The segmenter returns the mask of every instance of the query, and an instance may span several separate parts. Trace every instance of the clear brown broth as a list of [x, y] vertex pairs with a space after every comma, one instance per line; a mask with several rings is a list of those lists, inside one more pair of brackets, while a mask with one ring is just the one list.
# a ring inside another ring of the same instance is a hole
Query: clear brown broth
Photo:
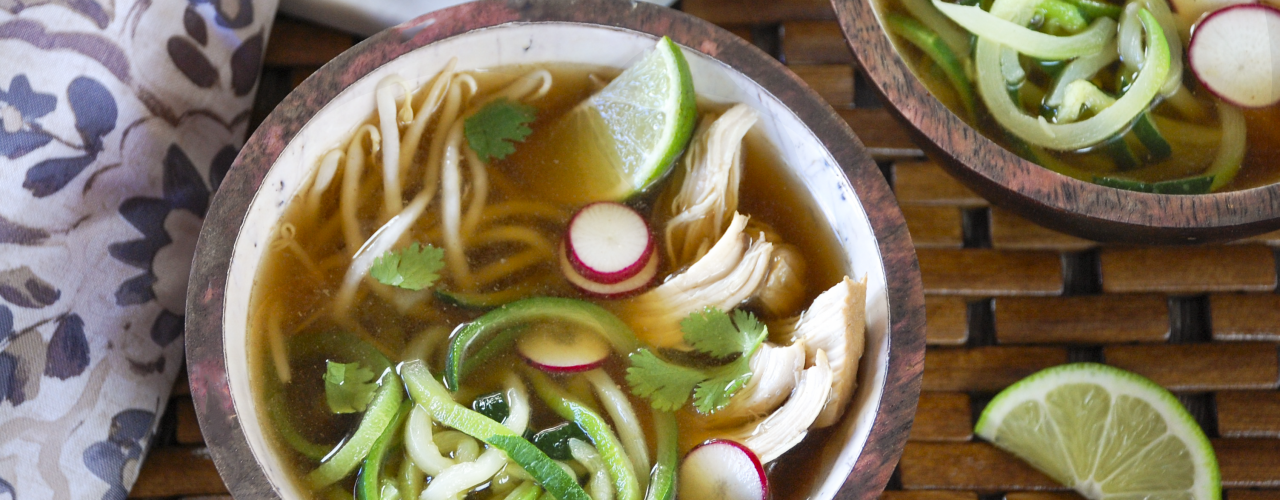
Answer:
[[[358, 325], [394, 363], [414, 335], [436, 325], [453, 326], [473, 319], [481, 313], [433, 301], [430, 307], [404, 314], [365, 284], [346, 324], [329, 316], [326, 311], [341, 282], [348, 261], [337, 219], [337, 188], [325, 194], [317, 216], [305, 213], [301, 203], [292, 202], [281, 221], [296, 228], [295, 242], [325, 271], [316, 279], [289, 250], [268, 249], [252, 290], [248, 342], [259, 419], [272, 423], [268, 405], [286, 405], [299, 432], [316, 443], [336, 443], [355, 429], [359, 416], [331, 416], [323, 396], [323, 363], [291, 361], [292, 381], [286, 390], [278, 383], [265, 323], [274, 309], [281, 312], [281, 330], [286, 336]], [[838, 244], [801, 184], [786, 169], [764, 137], [753, 131], [746, 140], [739, 211], [772, 226], [783, 239], [801, 249], [806, 261], [806, 303], [848, 274]], [[565, 65], [545, 67], [554, 74], [555, 84], [547, 97], [536, 102], [539, 118], [530, 126], [536, 131], [509, 159], [492, 164], [490, 203], [505, 200], [546, 200], [553, 196], [536, 190], [537, 182], [526, 182], [539, 166], [522, 165], [520, 150], [539, 140], [538, 127], [565, 111], [594, 91], [588, 73], [613, 76], [616, 70]], [[364, 236], [375, 230], [382, 199], [380, 169], [367, 167], [359, 212]], [[297, 485], [318, 463], [293, 451], [268, 424], [273, 450], [285, 460]], [[583, 295], [566, 283], [552, 261], [532, 271], [558, 277], [538, 291], [538, 295], [564, 296], [594, 301], [608, 307], [608, 302]], [[649, 215], [657, 236], [661, 237], [662, 210], [652, 210], [677, 183], [671, 177], [649, 195], [631, 203]], [[492, 375], [473, 377], [465, 383], [461, 400], [500, 388], [499, 370], [487, 370]], [[511, 67], [475, 74], [483, 89], [492, 89], [526, 72], [529, 67]], [[532, 428], [543, 428], [562, 421], [535, 399]], [[788, 470], [815, 457], [812, 443], [782, 457]], [[414, 226], [409, 240], [425, 242], [436, 217], [428, 215], [429, 223]], [[556, 220], [536, 226], [546, 234], [557, 238], [567, 220]], [[621, 383], [625, 363], [615, 356], [605, 367]], [[589, 391], [570, 383], [568, 388], [583, 400], [592, 401]], [[682, 434], [700, 425], [696, 418], [681, 418]], [[497, 255], [470, 255], [473, 264], [493, 260]], [[798, 479], [791, 474], [772, 480], [794, 485]], [[521, 361], [507, 355], [494, 363], [512, 365]], [[634, 398], [632, 402], [638, 410], [646, 409], [648, 402]], [[406, 191], [406, 201], [421, 187], [410, 185]], [[648, 431], [648, 411], [637, 411]], [[798, 496], [800, 490], [787, 488], [797, 494], [778, 493], [775, 498]], [[428, 360], [434, 371], [441, 369], [441, 360]], [[718, 107], [700, 104], [700, 114]], [[676, 271], [668, 268], [661, 271], [660, 277]], [[351, 477], [342, 487], [352, 487]], [[438, 201], [429, 210], [439, 211]]]

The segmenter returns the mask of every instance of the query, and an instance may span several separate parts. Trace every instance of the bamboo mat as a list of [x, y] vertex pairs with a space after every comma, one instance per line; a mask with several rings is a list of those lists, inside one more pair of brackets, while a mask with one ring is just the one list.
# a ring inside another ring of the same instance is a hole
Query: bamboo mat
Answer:
[[[1076, 497], [1026, 465], [972, 436], [974, 419], [997, 391], [1042, 368], [1073, 361], [1100, 361], [1143, 374], [1175, 392], [1205, 430], [1216, 450], [1227, 500], [1280, 500], [1280, 295], [1277, 290], [1279, 232], [1228, 245], [1169, 248], [1103, 246], [1048, 230], [1001, 210], [956, 183], [923, 155], [902, 127], [880, 106], [867, 83], [857, 72], [827, 0], [684, 0], [679, 7], [727, 28], [785, 62], [843, 116], [876, 158], [897, 194], [918, 252], [926, 297], [928, 344], [919, 410], [900, 464], [884, 497], [891, 500], [1064, 500]], [[134, 498], [195, 498], [227, 495], [202, 442], [185, 376], [178, 381], [153, 446], [130, 496]], [[272, 34], [255, 110], [254, 124], [310, 73], [357, 41], [352, 36], [281, 17]]]

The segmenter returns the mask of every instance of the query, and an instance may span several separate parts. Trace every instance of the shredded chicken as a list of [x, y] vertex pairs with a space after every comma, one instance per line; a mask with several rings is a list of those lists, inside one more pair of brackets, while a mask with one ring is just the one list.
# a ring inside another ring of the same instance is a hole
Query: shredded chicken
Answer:
[[674, 215], [668, 222], [665, 230], [668, 257], [677, 266], [685, 265], [697, 260], [709, 251], [709, 245], [720, 236], [728, 219], [736, 212], [738, 204], [738, 191], [742, 168], [742, 139], [759, 118], [748, 105], [738, 104], [713, 121], [708, 117], [702, 121], [684, 158], [684, 176], [680, 190], [672, 200], [671, 211]]
[[788, 346], [780, 346], [770, 343], [763, 344], [750, 361], [751, 377], [747, 384], [733, 396], [728, 406], [706, 417], [709, 425], [719, 427], [735, 426], [760, 418], [778, 408], [788, 397], [798, 382], [805, 366], [806, 354], [803, 342], [797, 342]]
[[818, 353], [825, 352], [832, 370], [835, 374], [830, 398], [815, 423], [815, 427], [825, 427], [834, 424], [842, 415], [856, 385], [857, 368], [864, 349], [865, 323], [866, 278], [856, 283], [846, 276], [842, 281], [816, 298], [807, 311], [798, 317], [769, 325], [772, 338], [787, 338], [805, 345], [809, 366], [815, 365]]
[[729, 432], [725, 437], [743, 443], [757, 455], [763, 464], [774, 460], [803, 440], [812, 424], [822, 411], [832, 391], [833, 374], [824, 351], [818, 349], [813, 366], [804, 370], [794, 391], [782, 406], [763, 420], [745, 425]]
[[765, 238], [776, 245], [771, 259], [767, 276], [755, 294], [761, 308], [770, 316], [778, 317], [793, 314], [802, 307], [805, 296], [805, 260], [797, 246]]
[[679, 323], [690, 314], [712, 306], [726, 311], [731, 310], [750, 297], [759, 287], [767, 273], [773, 246], [762, 238], [752, 238], [743, 233], [749, 217], [736, 213], [723, 236], [700, 258], [683, 272], [672, 277], [662, 284], [640, 295], [620, 302], [616, 311], [621, 318], [636, 331], [638, 337], [656, 347], [672, 347], [683, 346], [683, 335]]

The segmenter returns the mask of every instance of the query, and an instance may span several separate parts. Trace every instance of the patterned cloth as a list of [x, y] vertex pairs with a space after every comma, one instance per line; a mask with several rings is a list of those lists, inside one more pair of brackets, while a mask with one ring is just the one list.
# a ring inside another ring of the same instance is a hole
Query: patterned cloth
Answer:
[[0, 499], [124, 499], [134, 480], [182, 362], [185, 292], [196, 236], [211, 197], [242, 144], [276, 0], [0, 0]]

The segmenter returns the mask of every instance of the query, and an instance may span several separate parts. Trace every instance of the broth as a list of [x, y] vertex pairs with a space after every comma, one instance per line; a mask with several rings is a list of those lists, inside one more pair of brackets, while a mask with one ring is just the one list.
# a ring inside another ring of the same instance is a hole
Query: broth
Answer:
[[[459, 325], [474, 320], [485, 311], [450, 304], [428, 291], [411, 292], [362, 281], [347, 315], [337, 316], [332, 311], [351, 257], [339, 211], [341, 189], [328, 189], [313, 203], [307, 203], [305, 186], [281, 219], [255, 279], [250, 303], [249, 350], [259, 417], [275, 426], [266, 426], [275, 454], [287, 458], [291, 475], [301, 487], [319, 462], [294, 449], [290, 442], [297, 437], [328, 447], [349, 437], [359, 421], [359, 414], [334, 415], [325, 404], [325, 359], [293, 344], [296, 339], [326, 338], [327, 332], [345, 331], [374, 346], [394, 364], [422, 350], [424, 343], [439, 342]], [[745, 136], [739, 211], [773, 228], [784, 241], [800, 249], [807, 267], [804, 277], [804, 307], [848, 273], [837, 243], [800, 183], [784, 169], [771, 145], [756, 131]], [[508, 67], [470, 73], [479, 85], [478, 98], [538, 68], [549, 71], [555, 83], [545, 97], [530, 103], [538, 109], [532, 135], [510, 157], [489, 164], [489, 204], [534, 203], [559, 209], [555, 216], [522, 217], [519, 224], [556, 242], [575, 207], [560, 205], [537, 174], [546, 165], [528, 165], [520, 151], [547, 146], [538, 143], [547, 124], [598, 89], [597, 76], [616, 77], [617, 70], [570, 65]], [[570, 285], [559, 272], [555, 259], [547, 259], [496, 279], [476, 290], [477, 294], [498, 293], [518, 283], [531, 284], [521, 295], [568, 297], [591, 301], [616, 310], [616, 302], [587, 295]], [[367, 166], [359, 185], [358, 231], [362, 236], [374, 233], [384, 221], [381, 170]], [[679, 175], [672, 175], [649, 193], [626, 203], [647, 215], [661, 253], [665, 206], [678, 187]], [[469, 377], [454, 399], [465, 402], [481, 394], [502, 389], [504, 367], [523, 365], [518, 355], [507, 352], [485, 366], [493, 368]], [[441, 238], [438, 202], [433, 204], [403, 239], [438, 244]], [[513, 245], [502, 244], [466, 255], [472, 269], [499, 268], [513, 260]], [[541, 429], [564, 421], [535, 397], [529, 428]], [[651, 450], [655, 445], [647, 401], [626, 392], [639, 417]], [[567, 377], [565, 389], [584, 401], [594, 401], [581, 377]], [[615, 380], [623, 381], [627, 360], [615, 355], [603, 367]], [[680, 420], [680, 434], [697, 432], [701, 421], [689, 412]], [[426, 360], [434, 373], [443, 367], [443, 347]], [[418, 155], [427, 157], [435, 124], [430, 125]], [[788, 460], [810, 460], [813, 454], [801, 445]], [[406, 182], [404, 201], [423, 186], [421, 180]], [[664, 258], [658, 277], [668, 276], [680, 271]], [[724, 111], [724, 106], [701, 103], [698, 115]], [[403, 455], [394, 453], [384, 467], [394, 470], [402, 465]], [[341, 480], [339, 490], [352, 491], [354, 478]], [[780, 320], [754, 308], [764, 321]], [[318, 499], [333, 491], [310, 491]], [[287, 369], [282, 368], [281, 353], [287, 352]], [[409, 180], [420, 169], [410, 168]], [[451, 286], [448, 278], [436, 286]], [[375, 117], [365, 122], [377, 126]]]
[[[1134, 132], [1133, 121], [1111, 139], [1073, 151], [1055, 151], [1029, 147], [995, 120], [974, 83], [978, 111], [976, 117], [966, 112], [963, 99], [939, 65], [923, 51], [896, 33], [889, 36], [907, 65], [928, 90], [948, 108], [988, 138], [1024, 158], [1068, 176], [1096, 182], [1098, 177], [1153, 183], [1186, 179], [1206, 174], [1218, 149], [1218, 142], [1192, 137], [1216, 132], [1223, 126], [1215, 110], [1217, 100], [1200, 84], [1183, 55], [1182, 85], [1191, 98], [1181, 100], [1203, 111], [1197, 116], [1189, 115], [1158, 94], [1149, 109], [1159, 124], [1175, 120], [1191, 125], [1194, 133], [1184, 134], [1173, 128], [1160, 128], [1173, 152], [1164, 160], [1152, 155]], [[1241, 110], [1247, 131], [1244, 158], [1235, 178], [1213, 191], [1230, 191], [1254, 188], [1280, 181], [1280, 137], [1275, 132], [1280, 124], [1280, 104], [1263, 108]], [[1019, 55], [1020, 62], [1026, 73], [1025, 82], [1009, 86], [1023, 113], [1035, 117], [1050, 108], [1043, 96], [1054, 87], [1057, 73], [1065, 63], [1043, 65], [1025, 55]], [[1123, 94], [1123, 63], [1117, 59], [1087, 80], [1115, 98]], [[876, 0], [881, 21], [893, 15], [912, 17], [902, 0]], [[978, 70], [972, 53], [960, 57], [970, 60], [973, 77]], [[1096, 111], [1085, 110], [1082, 120]], [[982, 1], [983, 8], [989, 8], [991, 1]], [[965, 35], [970, 33], [957, 26]]]

